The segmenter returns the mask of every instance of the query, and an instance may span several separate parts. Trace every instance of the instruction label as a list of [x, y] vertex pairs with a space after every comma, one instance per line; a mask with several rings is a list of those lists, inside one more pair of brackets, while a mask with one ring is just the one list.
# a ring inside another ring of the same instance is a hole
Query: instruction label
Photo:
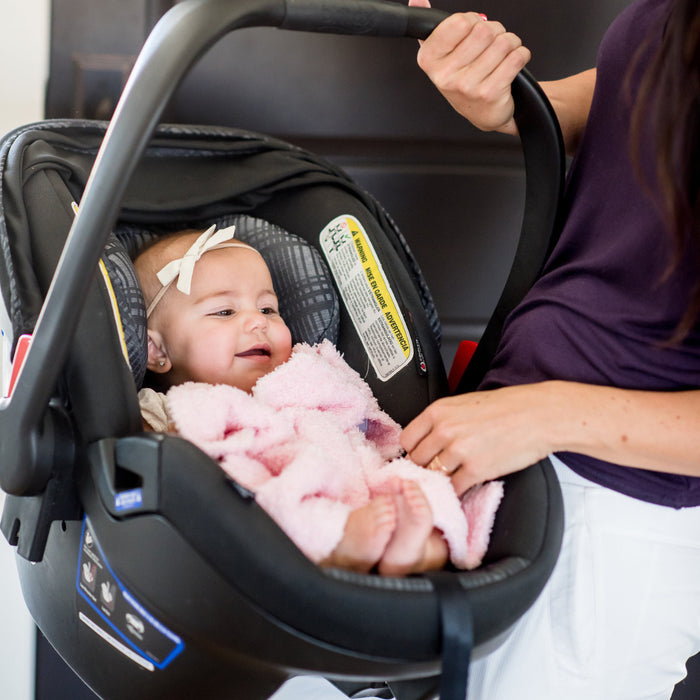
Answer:
[[411, 362], [413, 355], [413, 345], [402, 314], [373, 247], [361, 223], [352, 215], [341, 215], [329, 223], [320, 234], [320, 245], [325, 255], [347, 310], [360, 337], [373, 367], [380, 380], [386, 381]]
[[135, 597], [126, 589], [111, 569], [101, 549], [94, 538], [88, 524], [85, 519], [81, 541], [76, 586], [82, 603], [79, 607], [79, 620], [119, 652], [147, 670], [163, 669], [185, 648], [181, 638], [168, 629], [137, 601]]

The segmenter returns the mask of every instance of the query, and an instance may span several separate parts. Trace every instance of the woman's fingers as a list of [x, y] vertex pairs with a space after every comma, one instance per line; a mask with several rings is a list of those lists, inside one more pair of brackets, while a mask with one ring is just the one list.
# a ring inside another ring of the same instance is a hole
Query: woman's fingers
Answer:
[[456, 491], [461, 494], [473, 485], [527, 467], [553, 450], [550, 441], [551, 425], [560, 410], [561, 401], [549, 382], [453, 396], [437, 400], [406, 426], [399, 439], [409, 458], [417, 464], [449, 474]]
[[[437, 401], [429, 406], [403, 429], [400, 440], [401, 445], [412, 461], [422, 466], [434, 468], [451, 473], [459, 465], [459, 461], [450, 449], [453, 430], [452, 426], [459, 423], [458, 409], [453, 398], [445, 398]], [[430, 467], [430, 462], [437, 457], [441, 458]]]
[[[424, 410], [403, 429], [400, 438], [400, 442], [401, 446], [411, 458], [416, 463], [422, 466], [426, 466], [429, 459], [436, 455], [432, 453], [427, 460], [422, 463], [419, 458], [419, 446], [431, 431], [432, 425], [428, 410]], [[427, 454], [425, 446], [422, 451]]]
[[435, 63], [447, 58], [458, 59], [460, 55], [456, 52], [460, 47], [464, 48], [463, 44], [470, 35], [475, 26], [485, 24], [477, 13], [457, 13], [449, 16], [439, 24], [423, 44], [418, 55], [419, 66], [428, 73]]
[[[507, 31], [499, 22], [485, 21], [483, 16], [472, 12], [451, 15], [440, 24], [420, 47], [417, 60], [421, 68], [455, 109], [481, 130], [500, 130], [514, 133], [511, 84], [516, 75], [530, 61], [530, 51], [525, 48], [517, 35]], [[411, 0], [418, 3], [424, 0]]]

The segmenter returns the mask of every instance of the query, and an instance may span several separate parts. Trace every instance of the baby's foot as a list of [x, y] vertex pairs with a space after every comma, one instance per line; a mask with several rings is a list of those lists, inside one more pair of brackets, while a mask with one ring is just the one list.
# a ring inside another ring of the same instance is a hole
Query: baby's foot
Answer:
[[401, 576], [419, 570], [423, 561], [428, 540], [433, 530], [433, 518], [430, 506], [423, 492], [415, 482], [404, 480], [402, 484], [402, 491], [395, 498], [397, 505], [397, 525], [392, 537], [379, 563], [378, 568], [380, 574], [390, 576]]
[[366, 505], [350, 513], [346, 523], [343, 537], [331, 555], [323, 564], [327, 566], [335, 566], [363, 573], [369, 572], [379, 561], [397, 525], [397, 509], [392, 495], [381, 495], [374, 498]]

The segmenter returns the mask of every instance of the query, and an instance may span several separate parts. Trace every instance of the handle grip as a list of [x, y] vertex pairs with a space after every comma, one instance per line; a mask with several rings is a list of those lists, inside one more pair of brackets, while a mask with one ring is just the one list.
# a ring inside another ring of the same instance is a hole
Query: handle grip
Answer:
[[309, 31], [334, 34], [394, 37], [407, 37], [424, 40], [444, 18], [448, 17], [448, 13], [435, 9], [415, 8], [388, 2], [379, 3], [375, 0], [345, 0], [341, 2], [334, 0], [286, 0], [286, 16], [279, 28], [300, 31]]

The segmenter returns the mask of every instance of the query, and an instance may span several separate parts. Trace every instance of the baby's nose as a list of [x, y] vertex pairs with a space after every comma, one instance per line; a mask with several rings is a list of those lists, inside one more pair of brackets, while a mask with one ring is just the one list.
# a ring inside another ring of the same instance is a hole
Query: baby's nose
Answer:
[[269, 323], [267, 315], [260, 311], [256, 310], [250, 312], [247, 317], [246, 321], [247, 325], [250, 329], [266, 329]]

